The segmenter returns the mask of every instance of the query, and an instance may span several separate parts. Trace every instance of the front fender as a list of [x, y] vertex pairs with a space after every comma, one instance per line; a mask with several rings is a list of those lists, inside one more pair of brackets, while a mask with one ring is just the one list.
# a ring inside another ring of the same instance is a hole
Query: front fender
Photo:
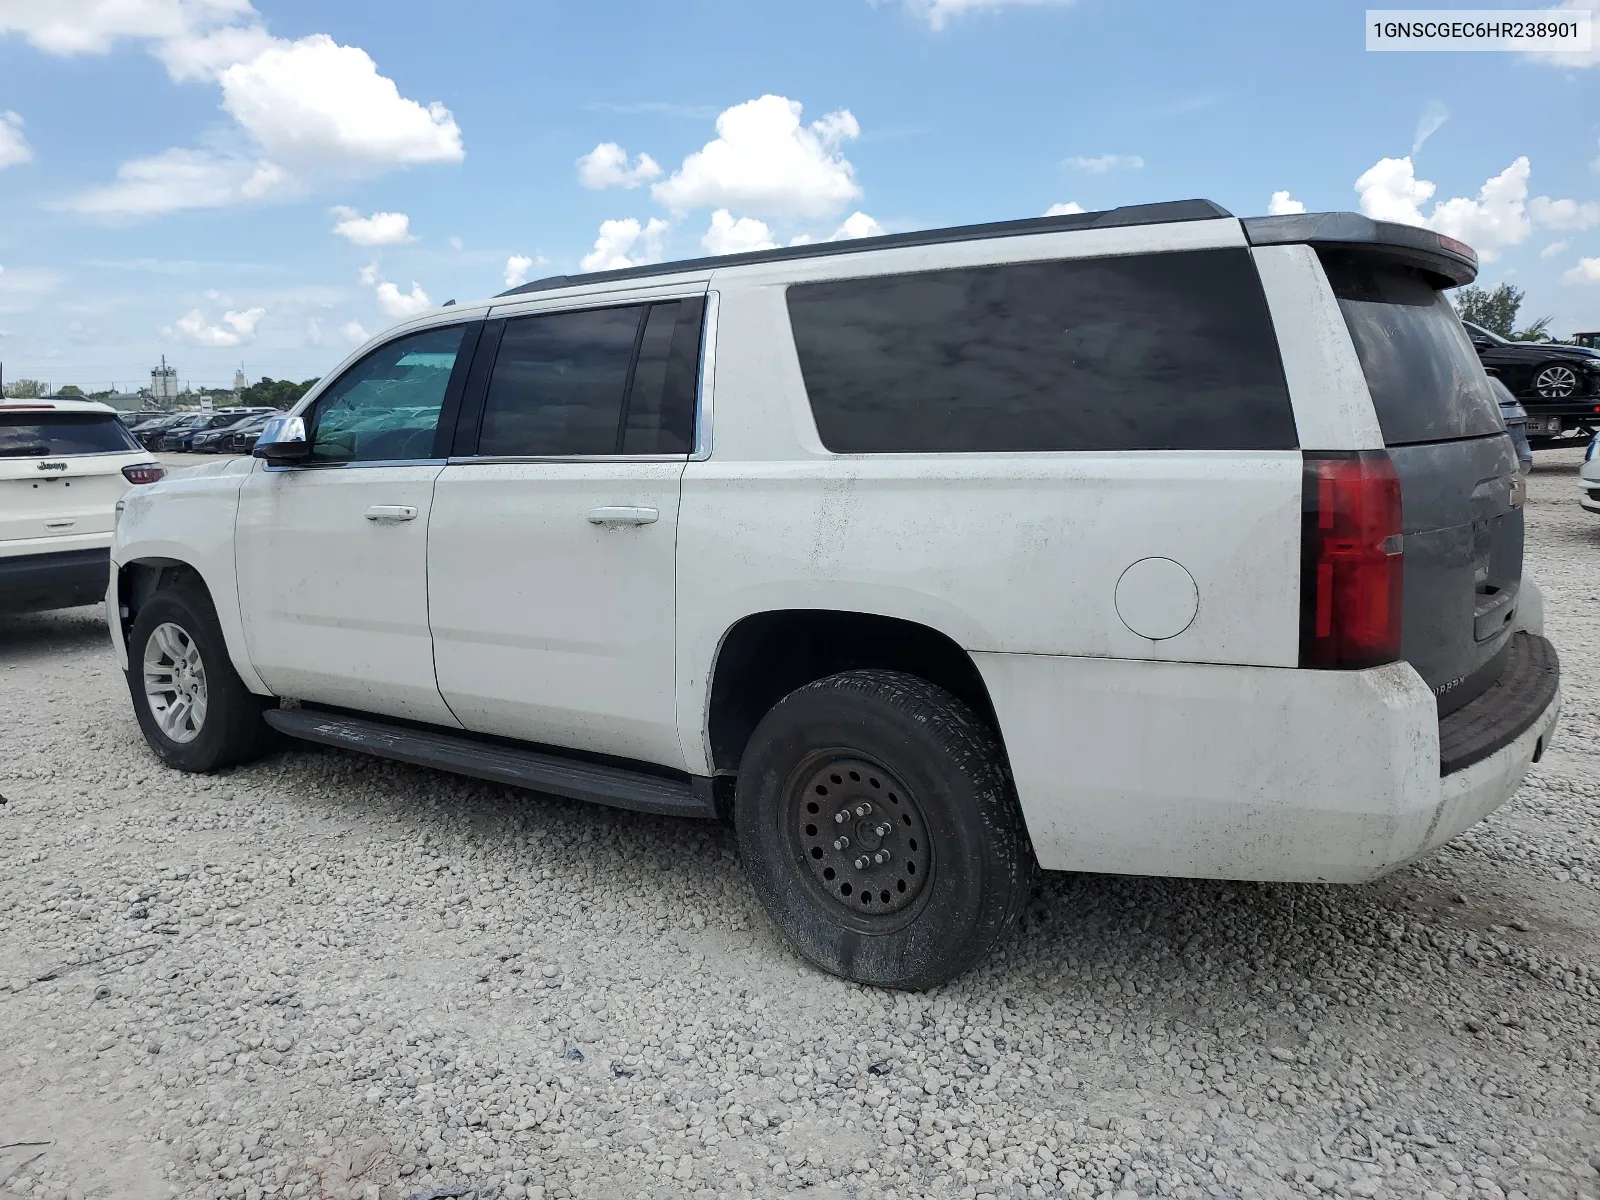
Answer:
[[234, 539], [239, 490], [255, 468], [253, 459], [228, 459], [178, 471], [156, 484], [134, 488], [127, 494], [111, 548], [111, 569], [108, 596], [108, 622], [121, 667], [128, 670], [128, 651], [122, 634], [120, 582], [122, 568], [137, 563], [186, 566], [196, 572], [210, 593], [232, 664], [249, 691], [262, 695], [272, 694], [255, 671], [248, 657], [238, 592]]

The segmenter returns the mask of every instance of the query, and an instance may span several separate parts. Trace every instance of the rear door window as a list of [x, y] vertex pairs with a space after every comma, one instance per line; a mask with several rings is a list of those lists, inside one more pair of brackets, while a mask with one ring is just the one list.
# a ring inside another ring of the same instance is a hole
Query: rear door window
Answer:
[[1327, 253], [1323, 263], [1362, 366], [1386, 445], [1392, 446], [1443, 441], [1494, 434], [1503, 430], [1499, 407], [1480, 360], [1454, 309], [1427, 276], [1417, 271], [1368, 257]]
[[688, 454], [692, 435], [699, 338], [704, 301], [696, 299], [527, 316], [507, 320], [487, 387], [476, 454], [491, 457], [567, 457]]
[[795, 342], [820, 438], [835, 453], [1271, 449], [1294, 449], [1297, 434], [1270, 318], [1254, 265], [1243, 248], [1005, 265], [795, 285], [787, 293]]
[[26, 411], [0, 412], [0, 457], [63, 456], [129, 452], [142, 449], [122, 423], [111, 414]]

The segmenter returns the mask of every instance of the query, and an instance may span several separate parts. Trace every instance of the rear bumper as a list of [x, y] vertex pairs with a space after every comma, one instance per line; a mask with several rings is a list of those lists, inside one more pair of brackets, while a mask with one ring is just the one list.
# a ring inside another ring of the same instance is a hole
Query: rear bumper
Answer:
[[104, 547], [0, 557], [0, 612], [26, 612], [101, 603], [106, 595], [109, 576], [109, 549]]
[[1255, 880], [1361, 882], [1377, 878], [1441, 844], [1505, 803], [1550, 739], [1559, 711], [1559, 691], [1552, 686], [1542, 706], [1530, 691], [1513, 719], [1500, 724], [1475, 760], [1443, 775], [1441, 728], [1433, 695], [1409, 663], [1345, 672], [1018, 655], [974, 654], [993, 699], [1037, 859], [1047, 869]]

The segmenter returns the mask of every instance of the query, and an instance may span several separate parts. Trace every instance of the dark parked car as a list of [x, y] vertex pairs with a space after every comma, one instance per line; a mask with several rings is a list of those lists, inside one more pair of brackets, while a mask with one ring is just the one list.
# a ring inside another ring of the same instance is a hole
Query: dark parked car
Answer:
[[261, 414], [233, 427], [227, 432], [225, 452], [235, 454], [248, 454], [252, 452], [261, 433], [269, 421], [280, 413], [274, 412]]
[[190, 412], [158, 416], [133, 427], [129, 430], [145, 448], [153, 450], [158, 448], [160, 438], [178, 423], [192, 417]]
[[1520, 467], [1524, 474], [1531, 470], [1533, 459], [1526, 429], [1527, 413], [1502, 381], [1491, 374], [1490, 384], [1496, 395], [1507, 431], [1515, 444]]
[[1600, 430], [1600, 351], [1573, 345], [1511, 341], [1479, 326], [1463, 322], [1485, 368], [1506, 385], [1528, 413], [1527, 434], [1534, 448], [1559, 444], [1566, 435], [1579, 434], [1586, 438]]
[[260, 410], [230, 409], [192, 414], [194, 419], [189, 423], [177, 425], [166, 431], [161, 438], [160, 449], [170, 452], [187, 452], [193, 450], [193, 442], [196, 437], [208, 431], [224, 428], [260, 411]]
[[195, 453], [232, 453], [230, 445], [232, 434], [246, 426], [258, 421], [264, 423], [265, 417], [258, 413], [249, 413], [244, 415], [234, 414], [226, 414], [235, 418], [227, 423], [193, 433], [190, 450]]

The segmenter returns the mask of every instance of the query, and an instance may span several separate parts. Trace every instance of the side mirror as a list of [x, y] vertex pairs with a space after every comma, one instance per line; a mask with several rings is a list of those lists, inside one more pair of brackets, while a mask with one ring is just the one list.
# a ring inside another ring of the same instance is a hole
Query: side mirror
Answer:
[[261, 433], [252, 452], [253, 456], [274, 464], [290, 463], [304, 460], [310, 454], [310, 445], [307, 439], [303, 419], [296, 416], [280, 416], [270, 420]]

